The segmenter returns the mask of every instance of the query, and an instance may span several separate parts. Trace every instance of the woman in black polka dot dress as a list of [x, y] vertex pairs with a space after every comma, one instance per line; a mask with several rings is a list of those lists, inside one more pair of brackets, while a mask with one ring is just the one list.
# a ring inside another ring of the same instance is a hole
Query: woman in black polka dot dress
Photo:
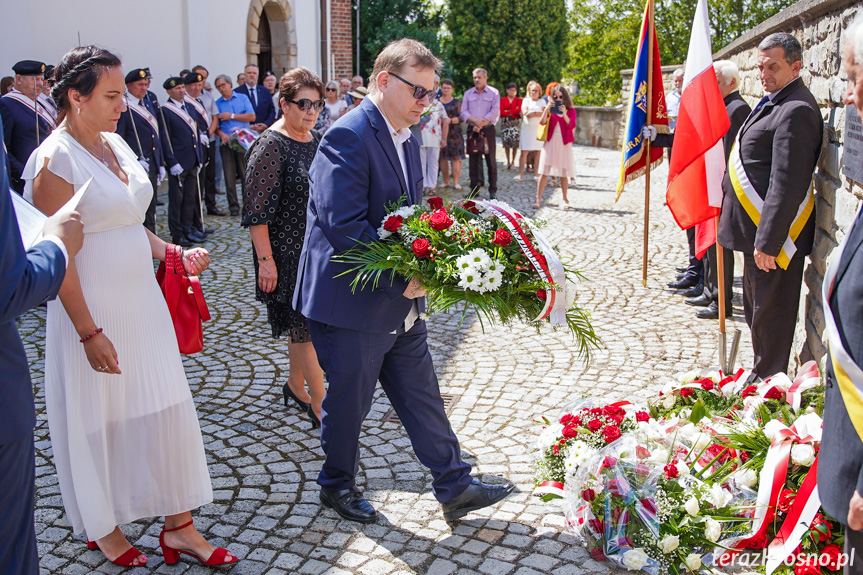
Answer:
[[313, 130], [319, 111], [324, 105], [324, 90], [320, 79], [306, 68], [300, 67], [287, 72], [279, 82], [280, 106], [283, 116], [260, 136], [249, 150], [246, 159], [244, 211], [242, 225], [249, 227], [253, 245], [254, 266], [257, 280], [256, 298], [267, 305], [268, 319], [274, 339], [287, 334], [291, 373], [283, 387], [287, 407], [289, 398], [308, 414], [314, 427], [319, 426], [321, 405], [325, 392], [323, 374], [310, 338], [307, 320], [291, 306], [297, 275], [297, 268], [304, 240], [309, 192], [308, 169], [316, 152], [321, 137]]

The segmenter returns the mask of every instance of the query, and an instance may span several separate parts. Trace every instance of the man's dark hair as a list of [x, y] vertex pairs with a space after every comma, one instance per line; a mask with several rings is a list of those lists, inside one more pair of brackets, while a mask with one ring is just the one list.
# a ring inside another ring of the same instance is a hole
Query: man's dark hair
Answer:
[[787, 33], [782, 32], [778, 32], [769, 35], [762, 40], [758, 46], [758, 50], [765, 51], [778, 47], [783, 48], [783, 58], [789, 64], [793, 64], [798, 61], [802, 61], [802, 47], [799, 41], [793, 36]]
[[207, 73], [208, 77], [209, 76], [209, 72], [207, 68], [202, 65], [197, 65], [192, 68], [192, 71], [197, 73], [198, 72], [202, 70]]
[[180, 72], [179, 76], [183, 77], [193, 72], [191, 71], [193, 70], [185, 69], [184, 69]]

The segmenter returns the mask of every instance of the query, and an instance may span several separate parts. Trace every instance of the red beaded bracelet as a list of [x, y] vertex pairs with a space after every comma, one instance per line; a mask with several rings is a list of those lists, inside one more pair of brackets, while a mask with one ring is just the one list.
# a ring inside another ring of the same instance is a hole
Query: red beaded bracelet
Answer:
[[97, 328], [96, 330], [89, 334], [79, 340], [82, 343], [84, 343], [96, 335], [103, 332], [103, 328]]

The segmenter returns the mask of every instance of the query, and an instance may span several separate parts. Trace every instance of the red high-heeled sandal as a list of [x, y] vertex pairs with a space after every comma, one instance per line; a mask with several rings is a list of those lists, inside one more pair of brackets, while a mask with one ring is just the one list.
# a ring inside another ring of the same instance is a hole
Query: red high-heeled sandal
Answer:
[[[142, 553], [134, 547], [132, 547], [114, 560], [110, 560], [113, 564], [126, 567], [130, 566], [142, 566], [146, 563], [139, 563], [138, 565], [134, 565], [133, 561], [139, 557], [147, 558]], [[100, 550], [100, 549], [97, 543], [93, 541], [87, 540], [87, 547], [91, 550]]]
[[193, 519], [189, 522], [176, 528], [168, 529], [163, 528], [159, 538], [160, 545], [164, 558], [166, 564], [171, 565], [176, 564], [180, 558], [180, 553], [188, 555], [196, 559], [205, 566], [216, 566], [232, 564], [238, 561], [238, 557], [232, 556], [231, 560], [224, 559], [229, 552], [226, 548], [216, 548], [207, 561], [205, 561], [196, 554], [190, 551], [168, 547], [165, 543], [164, 538], [165, 533], [183, 529], [193, 524]]

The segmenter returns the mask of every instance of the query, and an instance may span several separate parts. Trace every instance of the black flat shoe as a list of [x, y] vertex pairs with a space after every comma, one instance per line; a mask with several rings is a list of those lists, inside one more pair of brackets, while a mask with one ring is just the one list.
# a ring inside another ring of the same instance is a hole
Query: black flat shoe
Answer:
[[288, 403], [289, 398], [294, 401], [301, 411], [309, 412], [308, 411], [310, 408], [310, 404], [302, 401], [294, 394], [290, 388], [287, 383], [283, 385], [283, 400], [286, 408], [290, 408], [289, 401]]
[[[696, 317], [700, 319], [719, 319], [719, 311], [717, 302], [712, 302], [709, 306], [702, 310], [696, 311]], [[725, 312], [726, 318], [731, 317], [733, 312], [732, 308], [729, 306], [727, 306]]]
[[485, 484], [474, 478], [466, 490], [454, 498], [442, 504], [444, 518], [449, 524], [473, 511], [495, 504], [508, 496], [515, 489], [513, 484], [495, 485]]
[[710, 305], [713, 299], [703, 294], [696, 297], [690, 297], [685, 300], [685, 303], [692, 306], [701, 307], [706, 307]]
[[332, 509], [343, 518], [352, 521], [356, 521], [362, 523], [371, 523], [377, 520], [377, 514], [375, 510], [356, 488], [335, 491], [321, 487], [320, 492], [320, 501], [325, 506]]
[[320, 427], [321, 423], [310, 404], [306, 412], [309, 417], [310, 417], [312, 425], [312, 429], [316, 429], [316, 428]]
[[667, 284], [668, 287], [674, 289], [687, 289], [696, 286], [698, 282], [697, 278], [690, 277], [688, 278], [685, 277], [681, 279]]
[[683, 293], [684, 296], [688, 298], [695, 298], [703, 295], [704, 287], [702, 283], [698, 283], [697, 285], [688, 290]]

